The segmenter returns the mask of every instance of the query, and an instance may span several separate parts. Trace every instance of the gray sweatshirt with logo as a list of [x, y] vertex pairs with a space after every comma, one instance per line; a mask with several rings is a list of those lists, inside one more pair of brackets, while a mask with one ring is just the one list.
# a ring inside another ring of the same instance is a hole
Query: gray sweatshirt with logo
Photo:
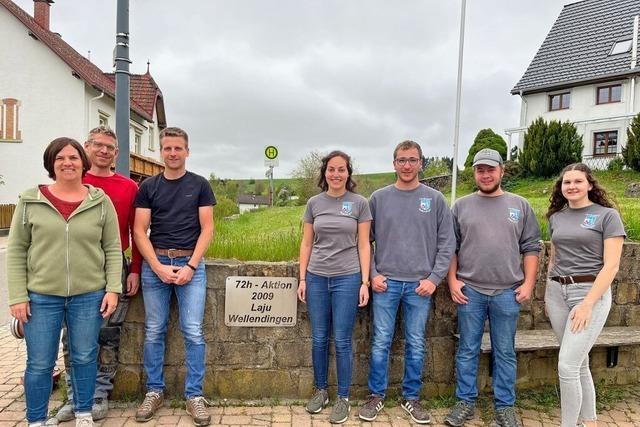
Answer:
[[371, 238], [375, 243], [375, 250], [371, 262], [371, 279], [380, 274], [392, 280], [415, 282], [425, 278], [438, 285], [446, 275], [455, 247], [455, 240], [451, 212], [443, 195], [436, 190], [421, 184], [415, 189], [406, 191], [397, 189], [393, 184], [373, 192], [369, 202], [373, 219], [371, 227]]

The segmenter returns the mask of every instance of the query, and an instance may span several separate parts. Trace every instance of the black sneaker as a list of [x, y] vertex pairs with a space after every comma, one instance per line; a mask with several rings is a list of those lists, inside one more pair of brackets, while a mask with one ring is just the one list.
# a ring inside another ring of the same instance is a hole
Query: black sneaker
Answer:
[[424, 407], [422, 405], [419, 400], [404, 400], [401, 406], [411, 417], [413, 421], [419, 424], [427, 424], [431, 423], [431, 417]]
[[449, 414], [445, 417], [444, 421], [447, 425], [455, 427], [460, 427], [464, 425], [466, 421], [471, 420], [474, 416], [475, 406], [465, 401], [459, 400], [451, 410]]
[[370, 395], [364, 405], [360, 409], [358, 415], [360, 419], [367, 421], [371, 421], [375, 420], [378, 414], [384, 407], [383, 398], [375, 395]]
[[520, 423], [517, 418], [514, 407], [507, 407], [496, 410], [496, 420], [494, 425], [497, 427], [522, 427]]

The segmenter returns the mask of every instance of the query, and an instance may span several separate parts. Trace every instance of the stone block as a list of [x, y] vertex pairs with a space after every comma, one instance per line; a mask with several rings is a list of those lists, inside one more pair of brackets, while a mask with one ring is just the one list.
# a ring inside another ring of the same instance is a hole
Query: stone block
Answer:
[[145, 317], [144, 302], [142, 294], [142, 290], [135, 295], [135, 296], [130, 299], [129, 305], [125, 319], [125, 323], [129, 324], [134, 323], [139, 323], [144, 324]]
[[304, 398], [312, 395], [314, 387], [314, 379], [312, 371], [307, 369], [308, 370], [300, 370], [298, 377], [298, 387], [297, 398]]
[[130, 400], [139, 396], [144, 392], [143, 388], [144, 384], [142, 372], [142, 367], [139, 365], [129, 365], [119, 364], [114, 380], [114, 387], [111, 394], [111, 398], [115, 400]]
[[552, 382], [556, 380], [558, 375], [557, 372], [557, 357], [541, 357], [532, 359], [529, 364], [529, 375], [532, 380], [540, 380], [544, 382]]
[[626, 307], [617, 305], [616, 304], [612, 304], [609, 314], [607, 318], [605, 326], [624, 326], [625, 319], [626, 313]]
[[226, 284], [226, 278], [230, 276], [239, 276], [238, 270], [239, 270], [240, 263], [231, 261], [207, 261], [206, 265], [207, 281], [207, 288], [220, 289], [224, 291]]
[[144, 326], [136, 323], [125, 323], [121, 330], [121, 334], [119, 350], [119, 362], [126, 365], [141, 365], [143, 361]]
[[450, 381], [454, 377], [455, 367], [455, 354], [456, 348], [454, 340], [452, 336], [445, 338], [432, 338], [430, 343], [431, 363], [431, 380], [440, 383], [445, 383]]
[[274, 398], [298, 398], [297, 392], [298, 390], [299, 379], [294, 371], [280, 370], [267, 370], [240, 369], [236, 370], [221, 370], [215, 371], [214, 377], [217, 388], [217, 395], [226, 396], [242, 399], [257, 399], [266, 396]]
[[289, 277], [288, 275], [290, 270], [288, 268], [291, 263], [283, 262], [250, 262], [252, 263], [240, 264], [238, 270], [238, 275], [243, 276], [258, 276], [281, 277]]
[[640, 306], [636, 305], [626, 307], [625, 326], [640, 326]]
[[225, 343], [218, 342], [207, 345], [207, 363], [219, 367], [237, 367], [268, 368], [272, 367], [271, 360], [271, 346], [254, 342], [238, 343], [231, 342]]
[[638, 284], [630, 282], [618, 282], [615, 291], [615, 303], [620, 304], [636, 304], [638, 301]]
[[273, 367], [283, 368], [312, 367], [311, 350], [311, 340], [298, 340], [296, 341], [277, 341], [274, 345]]
[[531, 312], [521, 312], [518, 321], [517, 329], [522, 330], [527, 330], [532, 329], [534, 328], [533, 315]]

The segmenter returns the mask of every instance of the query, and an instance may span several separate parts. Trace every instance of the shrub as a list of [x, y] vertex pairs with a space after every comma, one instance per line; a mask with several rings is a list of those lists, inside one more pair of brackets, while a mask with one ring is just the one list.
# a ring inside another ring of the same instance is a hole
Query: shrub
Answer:
[[582, 137], [578, 134], [575, 126], [569, 122], [562, 123], [558, 121], [545, 122], [542, 118], [538, 118], [528, 129], [524, 137], [524, 145], [519, 157], [519, 162], [527, 173], [539, 177], [550, 177], [559, 173], [566, 165], [581, 161], [583, 148]]
[[640, 171], [640, 114], [638, 114], [632, 121], [627, 131], [627, 141], [626, 145], [622, 150], [622, 155], [624, 160], [624, 164], [635, 171]]
[[612, 171], [622, 171], [625, 165], [624, 159], [621, 157], [615, 157], [615, 158], [611, 160], [607, 166], [607, 170]]
[[216, 196], [216, 204], [214, 207], [214, 218], [217, 220], [230, 216], [234, 214], [239, 213], [239, 209], [236, 203], [232, 200], [224, 196]]
[[470, 147], [468, 155], [463, 166], [468, 167], [472, 166], [474, 156], [479, 151], [486, 148], [493, 149], [499, 152], [503, 159], [506, 160], [507, 154], [507, 145], [503, 138], [495, 133], [492, 129], [482, 129], [477, 134], [471, 147]]

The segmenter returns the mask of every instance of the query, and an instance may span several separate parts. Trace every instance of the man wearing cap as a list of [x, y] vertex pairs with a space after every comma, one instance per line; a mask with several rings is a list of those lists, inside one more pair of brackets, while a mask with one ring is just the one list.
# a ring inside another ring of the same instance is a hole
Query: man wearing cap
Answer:
[[516, 372], [515, 335], [521, 304], [531, 298], [536, 276], [540, 249], [540, 230], [532, 208], [524, 198], [502, 190], [501, 181], [504, 171], [502, 158], [496, 150], [482, 149], [475, 155], [473, 163], [474, 177], [478, 191], [458, 200], [452, 208], [457, 245], [456, 252], [452, 259], [447, 278], [452, 299], [457, 304], [458, 324], [460, 339], [456, 357], [456, 396], [458, 401], [444, 421], [451, 426], [461, 426], [474, 416], [474, 407], [478, 395], [477, 376], [485, 319], [489, 319], [493, 364], [493, 387], [497, 427], [520, 426], [514, 409]]

